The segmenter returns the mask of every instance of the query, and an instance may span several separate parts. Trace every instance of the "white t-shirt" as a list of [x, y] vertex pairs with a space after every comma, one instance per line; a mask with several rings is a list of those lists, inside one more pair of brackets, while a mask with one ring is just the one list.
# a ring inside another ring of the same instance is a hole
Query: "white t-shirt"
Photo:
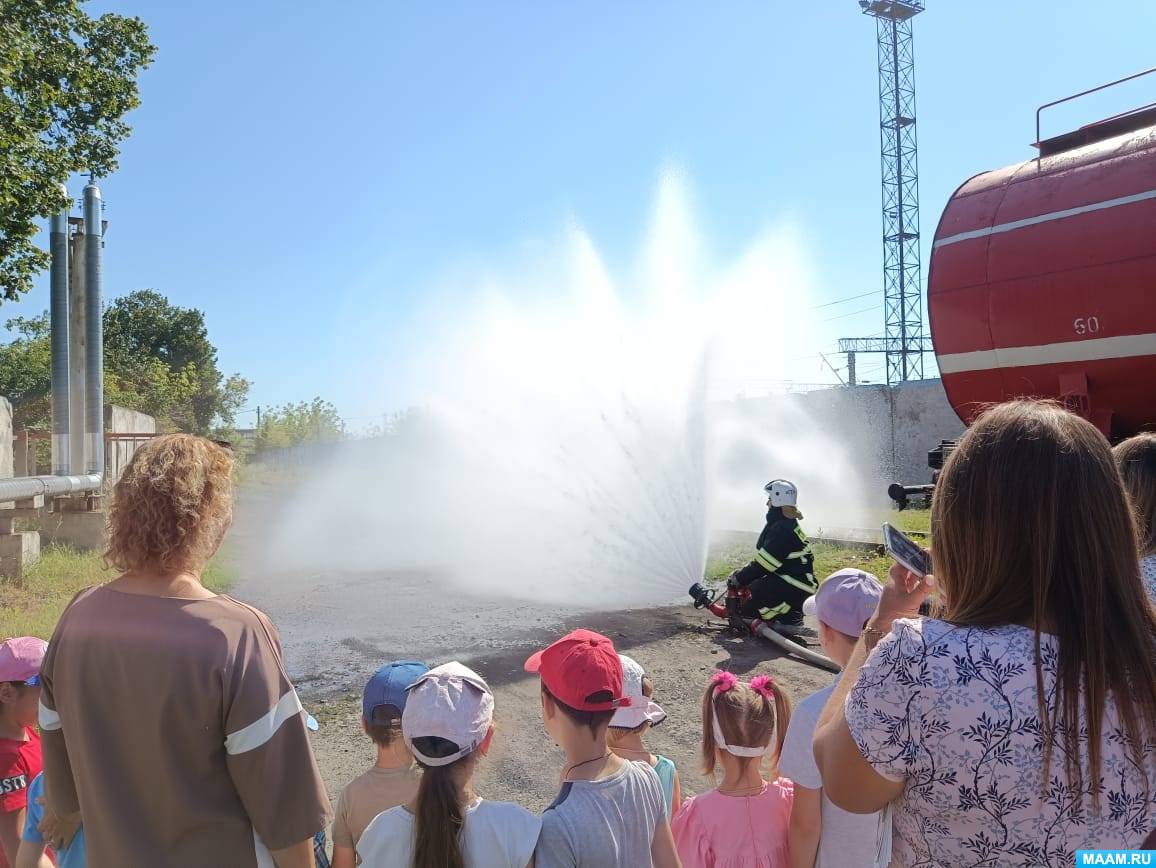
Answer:
[[[814, 868], [874, 868], [881, 813], [855, 814], [844, 810], [833, 804], [824, 793], [821, 798], [821, 835]], [[814, 758], [813, 739], [818, 719], [837, 682], [837, 681], [800, 701], [793, 710], [786, 734], [779, 766], [780, 772], [800, 787], [815, 790], [823, 788], [820, 773]]]
[[1156, 604], [1156, 555], [1149, 555], [1141, 558], [1141, 573], [1144, 584], [1151, 600]]
[[[1110, 696], [1105, 705], [1101, 744], [1100, 814], [1093, 813], [1090, 795], [1084, 794], [1082, 806], [1065, 772], [1066, 756], [1061, 740], [1053, 748], [1048, 781], [1042, 780], [1043, 739], [1038, 714], [1032, 630], [1015, 624], [986, 629], [959, 627], [934, 619], [899, 619], [869, 656], [844, 705], [850, 732], [863, 755], [880, 775], [905, 785], [894, 805], [893, 866], [950, 866], [981, 865], [1071, 867], [1077, 849], [1134, 849], [1140, 846], [1156, 820], [1156, 787], [1145, 797], [1143, 776], [1132, 764], [1115, 705]], [[1060, 645], [1054, 635], [1040, 636], [1044, 690], [1055, 690]], [[1143, 753], [1146, 775], [1156, 782], [1156, 740], [1150, 740]]]
[[[479, 800], [466, 809], [461, 838], [463, 855], [468, 868], [525, 868], [534, 853], [541, 825], [540, 819], [514, 803]], [[411, 868], [415, 818], [405, 806], [398, 806], [378, 815], [369, 825], [358, 842], [356, 849], [364, 868]]]

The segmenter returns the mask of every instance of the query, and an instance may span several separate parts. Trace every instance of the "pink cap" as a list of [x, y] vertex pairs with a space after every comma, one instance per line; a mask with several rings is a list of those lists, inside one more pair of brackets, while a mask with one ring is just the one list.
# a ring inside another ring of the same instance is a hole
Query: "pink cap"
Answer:
[[7, 639], [0, 646], [0, 682], [26, 682], [39, 675], [41, 664], [48, 646], [45, 641], [36, 637], [25, 636]]
[[[410, 685], [402, 716], [402, 731], [405, 744], [422, 763], [429, 766], [448, 765], [480, 747], [491, 727], [494, 705], [493, 695], [485, 681], [480, 675], [456, 660], [429, 670]], [[437, 736], [458, 746], [457, 752], [442, 757], [427, 756], [413, 746], [413, 739]]]
[[859, 637], [865, 623], [874, 613], [881, 597], [882, 587], [874, 575], [858, 569], [844, 568], [830, 575], [820, 586], [817, 593], [804, 602], [803, 611], [841, 633], [854, 637]]

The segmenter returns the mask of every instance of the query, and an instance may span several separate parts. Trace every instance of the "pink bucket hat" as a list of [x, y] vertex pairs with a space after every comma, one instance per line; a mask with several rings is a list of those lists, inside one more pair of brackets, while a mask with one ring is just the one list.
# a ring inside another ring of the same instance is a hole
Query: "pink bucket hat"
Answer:
[[630, 704], [616, 710], [608, 725], [616, 728], [633, 729], [647, 722], [654, 726], [659, 724], [666, 719], [667, 715], [659, 705], [644, 695], [642, 683], [645, 672], [641, 665], [631, 657], [619, 654], [623, 672], [623, 696], [630, 700]]
[[[434, 668], [419, 677], [407, 690], [408, 695], [402, 715], [402, 730], [404, 743], [422, 763], [431, 766], [445, 766], [471, 753], [481, 745], [491, 727], [494, 705], [493, 696], [483, 677], [459, 662], [454, 661]], [[413, 739], [436, 736], [457, 745], [459, 751], [444, 757], [429, 757], [413, 746]]]
[[39, 684], [39, 674], [43, 658], [47, 648], [47, 642], [36, 637], [25, 636], [7, 639], [0, 644], [0, 682], [21, 682], [27, 684]]

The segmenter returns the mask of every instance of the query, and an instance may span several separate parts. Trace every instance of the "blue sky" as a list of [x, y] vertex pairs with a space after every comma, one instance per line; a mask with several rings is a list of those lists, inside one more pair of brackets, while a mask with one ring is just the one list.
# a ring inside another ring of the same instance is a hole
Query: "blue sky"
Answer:
[[[412, 401], [411, 395], [359, 391], [339, 324], [371, 294], [381, 346], [405, 346], [408, 313], [432, 283], [458, 264], [502, 259], [528, 239], [553, 236], [574, 217], [585, 226], [613, 268], [632, 261], [646, 229], [661, 168], [677, 164], [689, 180], [696, 217], [717, 257], [733, 256], [766, 225], [788, 218], [808, 240], [818, 284], [816, 304], [875, 290], [881, 286], [877, 92], [874, 26], [850, 0], [808, 2], [603, 2], [339, 3], [118, 0], [89, 7], [139, 15], [148, 22], [159, 54], [142, 79], [142, 101], [117, 174], [102, 182], [110, 225], [106, 258], [107, 292], [116, 295], [151, 286], [205, 314], [224, 369], [253, 379], [253, 405], [323, 396], [356, 422]], [[1120, 0], [1110, 6], [1036, 0], [930, 0], [915, 22], [922, 218], [925, 243], [951, 191], [973, 173], [1028, 158], [1037, 104], [1152, 65], [1156, 10], [1149, 0]], [[1046, 134], [1154, 99], [1151, 84], [1045, 117]], [[826, 307], [841, 335], [880, 333], [882, 309], [867, 299]], [[3, 317], [38, 312], [47, 306], [46, 278], [23, 303], [4, 305]]]

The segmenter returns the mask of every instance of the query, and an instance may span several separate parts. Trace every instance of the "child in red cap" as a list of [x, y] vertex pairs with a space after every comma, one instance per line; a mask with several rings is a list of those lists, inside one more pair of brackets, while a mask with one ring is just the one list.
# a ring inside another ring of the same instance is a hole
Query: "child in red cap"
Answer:
[[645, 764], [625, 761], [607, 749], [607, 729], [615, 711], [630, 704], [623, 691], [623, 668], [610, 639], [588, 630], [576, 630], [526, 660], [525, 671], [540, 674], [543, 722], [547, 732], [566, 754], [559, 795], [542, 816], [542, 827], [534, 859], [535, 868], [572, 868], [620, 865], [676, 868], [680, 865], [666, 814], [661, 784], [653, 769]]
[[28, 787], [42, 768], [40, 737], [35, 729], [40, 692], [39, 670], [48, 644], [37, 637], [17, 637], [0, 642], [0, 866], [14, 865], [24, 823]]

